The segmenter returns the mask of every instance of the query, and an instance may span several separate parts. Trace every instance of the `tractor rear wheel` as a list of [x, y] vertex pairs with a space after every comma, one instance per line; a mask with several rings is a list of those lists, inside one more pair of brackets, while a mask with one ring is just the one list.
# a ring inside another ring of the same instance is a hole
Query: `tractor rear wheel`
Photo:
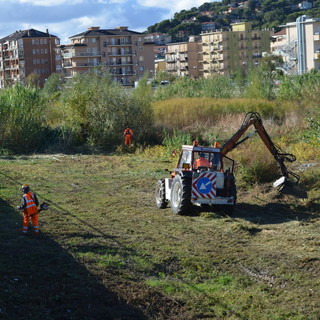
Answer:
[[233, 213], [236, 205], [237, 197], [237, 191], [235, 181], [235, 179], [232, 179], [230, 183], [229, 192], [229, 196], [233, 196], [234, 198], [234, 203], [231, 205], [224, 205], [223, 208], [223, 212], [226, 214], [231, 216]]
[[183, 215], [184, 214], [191, 211], [192, 207], [191, 198], [191, 186], [192, 180], [189, 178], [182, 177], [178, 174], [174, 179], [172, 183], [171, 194], [171, 200], [170, 202], [172, 210], [174, 213]]
[[159, 180], [157, 182], [155, 193], [156, 204], [157, 208], [162, 209], [166, 208], [168, 203], [167, 199], [166, 201], [165, 188], [165, 180], [163, 179]]

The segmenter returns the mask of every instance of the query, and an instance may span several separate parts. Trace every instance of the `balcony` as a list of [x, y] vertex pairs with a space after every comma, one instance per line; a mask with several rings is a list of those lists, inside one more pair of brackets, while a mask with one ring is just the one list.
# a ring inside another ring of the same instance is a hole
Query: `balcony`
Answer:
[[123, 42], [119, 41], [107, 41], [107, 45], [110, 46], [125, 46], [132, 45], [132, 41], [130, 40], [128, 40]]
[[73, 64], [68, 63], [64, 64], [64, 68], [74, 68], [93, 67], [98, 66], [98, 64], [94, 63], [77, 63]]
[[123, 52], [108, 52], [108, 56], [132, 56], [133, 54], [133, 52], [131, 51], [125, 51]]
[[63, 58], [69, 58], [86, 57], [101, 57], [101, 52], [92, 53], [86, 52], [80, 52], [76, 53], [68, 53], [62, 54]]
[[133, 62], [131, 61], [122, 62], [124, 61], [119, 61], [117, 62], [111, 62], [107, 64], [110, 66], [122, 66], [129, 65], [133, 65]]

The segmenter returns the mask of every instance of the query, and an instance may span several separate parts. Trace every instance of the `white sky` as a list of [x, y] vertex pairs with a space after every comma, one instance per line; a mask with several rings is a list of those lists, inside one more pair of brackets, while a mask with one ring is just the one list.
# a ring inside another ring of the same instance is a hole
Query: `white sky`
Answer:
[[173, 17], [174, 13], [202, 5], [205, 2], [212, 2], [209, 0], [206, 1], [200, 0], [95, 0], [0, 0], [0, 10], [1, 14], [0, 27], [0, 38], [4, 37], [18, 30], [28, 29], [33, 28], [45, 32], [47, 28], [50, 33], [57, 36], [61, 39], [61, 43], [68, 43], [68, 37], [86, 31], [89, 26], [99, 26], [103, 29], [112, 29], [118, 26], [126, 26], [131, 30], [140, 32], [144, 31], [150, 26], [165, 19], [169, 19]]

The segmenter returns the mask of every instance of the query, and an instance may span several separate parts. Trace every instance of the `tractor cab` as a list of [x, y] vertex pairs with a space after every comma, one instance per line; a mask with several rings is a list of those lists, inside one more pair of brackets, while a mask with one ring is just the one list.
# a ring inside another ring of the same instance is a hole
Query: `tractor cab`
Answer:
[[180, 214], [186, 213], [192, 209], [192, 205], [204, 205], [215, 206], [222, 205], [231, 214], [236, 202], [236, 190], [233, 172], [234, 168], [234, 161], [231, 159], [221, 154], [220, 148], [204, 146], [199, 146], [197, 143], [192, 145], [183, 145], [177, 166], [171, 174], [171, 178], [162, 179], [157, 182], [156, 197], [156, 203], [158, 208], [165, 208], [169, 201], [173, 212]]
[[234, 160], [222, 155], [219, 148], [203, 146], [193, 145], [183, 145], [181, 154], [176, 169], [174, 169], [174, 174], [181, 171], [200, 172], [200, 171], [223, 172], [228, 171], [229, 173], [233, 173], [234, 167]]

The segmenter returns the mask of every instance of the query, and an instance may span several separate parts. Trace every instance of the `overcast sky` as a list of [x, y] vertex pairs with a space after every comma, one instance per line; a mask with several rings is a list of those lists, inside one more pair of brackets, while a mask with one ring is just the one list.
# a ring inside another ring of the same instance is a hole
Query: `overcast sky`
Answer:
[[205, 2], [212, 2], [208, 0], [106, 0], [0, 0], [0, 39], [16, 31], [33, 28], [45, 32], [47, 28], [50, 33], [57, 36], [61, 39], [61, 43], [69, 43], [68, 37], [87, 30], [91, 26], [99, 26], [103, 29], [112, 29], [118, 26], [127, 26], [131, 30], [141, 32], [145, 31], [147, 27], [163, 20], [172, 18], [175, 12], [177, 12], [199, 6]]

